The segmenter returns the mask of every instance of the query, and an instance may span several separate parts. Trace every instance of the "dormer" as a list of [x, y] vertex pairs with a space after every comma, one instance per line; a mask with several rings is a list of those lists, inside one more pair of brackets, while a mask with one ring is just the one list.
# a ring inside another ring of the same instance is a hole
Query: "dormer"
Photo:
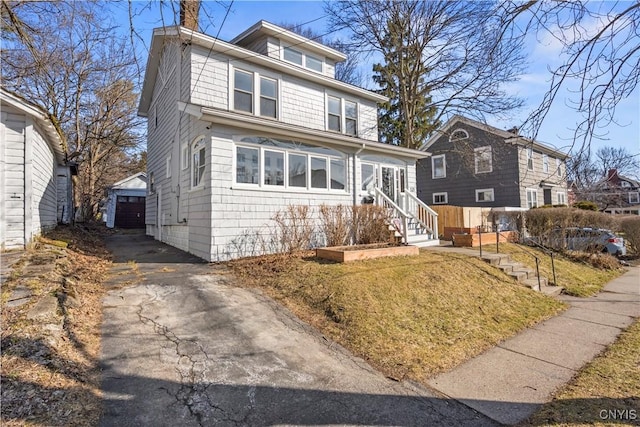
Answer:
[[315, 41], [299, 35], [291, 31], [263, 20], [257, 23], [233, 39], [230, 43], [237, 45], [261, 54], [293, 64], [310, 71], [335, 78], [335, 63], [346, 60], [346, 55], [336, 50]]

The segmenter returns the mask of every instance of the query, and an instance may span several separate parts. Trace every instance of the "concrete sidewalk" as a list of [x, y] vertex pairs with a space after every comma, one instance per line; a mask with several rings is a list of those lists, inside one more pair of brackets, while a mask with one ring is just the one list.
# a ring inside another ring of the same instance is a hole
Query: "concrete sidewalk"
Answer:
[[504, 424], [515, 424], [526, 419], [542, 404], [550, 400], [553, 392], [572, 378], [580, 368], [590, 361], [616, 340], [617, 336], [640, 316], [640, 267], [633, 267], [625, 274], [606, 285], [603, 291], [594, 297], [582, 298], [563, 296], [558, 297], [569, 304], [570, 308], [561, 314], [521, 333], [450, 371], [433, 378], [428, 385], [449, 397], [459, 401], [494, 420]]

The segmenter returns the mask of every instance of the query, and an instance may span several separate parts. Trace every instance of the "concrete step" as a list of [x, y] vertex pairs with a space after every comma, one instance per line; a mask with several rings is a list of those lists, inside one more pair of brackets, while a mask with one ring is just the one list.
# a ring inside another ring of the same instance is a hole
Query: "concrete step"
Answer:
[[551, 296], [559, 296], [564, 288], [560, 286], [543, 286], [540, 291], [545, 294]]
[[511, 260], [510, 256], [506, 254], [485, 254], [482, 256], [482, 260], [492, 265], [497, 266], [505, 263], [509, 263]]
[[548, 280], [541, 276], [539, 282], [537, 277], [532, 277], [521, 281], [521, 284], [537, 291], [541, 291], [542, 288], [547, 287], [548, 287]]

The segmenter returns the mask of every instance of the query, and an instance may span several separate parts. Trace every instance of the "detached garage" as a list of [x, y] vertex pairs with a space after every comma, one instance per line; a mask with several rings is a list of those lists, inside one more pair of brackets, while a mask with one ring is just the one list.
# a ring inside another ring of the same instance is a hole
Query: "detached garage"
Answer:
[[109, 188], [107, 198], [104, 220], [108, 228], [145, 228], [145, 207], [147, 180], [145, 172], [141, 172], [124, 179], [114, 184]]

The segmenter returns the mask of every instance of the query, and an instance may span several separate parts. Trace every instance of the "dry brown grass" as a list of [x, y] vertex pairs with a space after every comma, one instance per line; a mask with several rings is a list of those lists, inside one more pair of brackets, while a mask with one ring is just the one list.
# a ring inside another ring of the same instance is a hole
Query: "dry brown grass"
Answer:
[[523, 425], [547, 425], [562, 426], [595, 425], [640, 425], [640, 321], [636, 321], [602, 355], [591, 362], [569, 383], [556, 393], [554, 399], [539, 410]]
[[[107, 253], [96, 230], [61, 228], [50, 234], [25, 253], [25, 262], [32, 262], [39, 257], [44, 259], [53, 252], [55, 256], [55, 268], [44, 277], [31, 277], [26, 284], [33, 292], [30, 302], [22, 306], [11, 308], [6, 306], [3, 297], [2, 318], [2, 404], [1, 415], [2, 425], [97, 425], [101, 410], [99, 359], [102, 288], [101, 284], [109, 264]], [[49, 319], [30, 319], [26, 313], [39, 301], [52, 295], [57, 297], [58, 309]], [[17, 273], [2, 289], [5, 295], [21, 283], [23, 276]]]
[[451, 368], [485, 350], [522, 329], [557, 313], [565, 307], [563, 303], [517, 285], [500, 271], [477, 259], [456, 254], [443, 254], [424, 251], [419, 256], [378, 259], [345, 264], [323, 262], [312, 257], [291, 257], [275, 256], [247, 259], [231, 262], [230, 267], [246, 285], [261, 288], [266, 293], [286, 306], [299, 317], [383, 371], [388, 376], [399, 379], [407, 378], [423, 381], [433, 375]]

